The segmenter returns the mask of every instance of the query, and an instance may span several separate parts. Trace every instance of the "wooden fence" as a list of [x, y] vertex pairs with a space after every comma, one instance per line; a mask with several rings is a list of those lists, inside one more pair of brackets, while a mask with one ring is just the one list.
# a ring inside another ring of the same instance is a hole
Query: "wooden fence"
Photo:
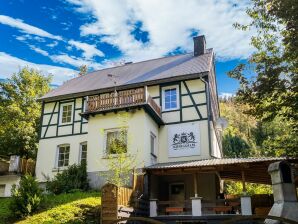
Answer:
[[112, 184], [107, 184], [102, 187], [102, 198], [101, 215], [101, 219], [103, 224], [110, 223], [114, 220], [132, 216], [148, 216], [149, 210], [149, 201], [141, 197], [142, 193], [138, 187], [138, 180], [133, 188], [123, 187], [118, 187]]

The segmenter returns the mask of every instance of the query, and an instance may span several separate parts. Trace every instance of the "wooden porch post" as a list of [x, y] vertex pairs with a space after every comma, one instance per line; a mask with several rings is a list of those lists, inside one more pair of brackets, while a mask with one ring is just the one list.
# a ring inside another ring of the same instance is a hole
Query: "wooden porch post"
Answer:
[[198, 197], [197, 186], [198, 186], [197, 183], [197, 173], [195, 173], [193, 174], [194, 188], [194, 197]]
[[246, 192], [246, 186], [245, 175], [244, 171], [241, 171], [242, 179], [242, 192]]

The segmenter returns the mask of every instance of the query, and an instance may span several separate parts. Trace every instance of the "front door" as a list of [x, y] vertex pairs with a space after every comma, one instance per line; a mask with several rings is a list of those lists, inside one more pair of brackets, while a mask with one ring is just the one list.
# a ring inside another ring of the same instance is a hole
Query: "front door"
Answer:
[[169, 186], [169, 200], [172, 201], [179, 201], [181, 202], [185, 200], [185, 190], [184, 183], [170, 183]]

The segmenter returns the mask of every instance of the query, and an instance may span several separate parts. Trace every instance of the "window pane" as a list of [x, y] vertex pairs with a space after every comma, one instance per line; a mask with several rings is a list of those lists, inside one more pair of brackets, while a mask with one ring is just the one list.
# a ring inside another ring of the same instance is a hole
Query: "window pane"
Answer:
[[165, 105], [165, 109], [170, 109], [171, 107], [170, 102], [166, 102]]
[[153, 153], [154, 155], [155, 151], [155, 138], [152, 134], [150, 137], [150, 142], [151, 146], [150, 144], [151, 149], [151, 153]]
[[177, 108], [177, 103], [175, 102], [171, 102], [171, 108]]

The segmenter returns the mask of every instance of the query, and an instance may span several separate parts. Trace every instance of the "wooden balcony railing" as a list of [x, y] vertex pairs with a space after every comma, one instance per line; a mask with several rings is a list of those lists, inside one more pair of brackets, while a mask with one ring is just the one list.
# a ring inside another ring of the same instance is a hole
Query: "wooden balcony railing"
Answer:
[[104, 111], [114, 109], [140, 105], [146, 104], [150, 105], [155, 112], [161, 117], [161, 108], [155, 102], [146, 92], [145, 88], [138, 88], [136, 89], [126, 90], [117, 92], [109, 93], [102, 94], [94, 96], [89, 96], [87, 102], [87, 106], [86, 111], [87, 113], [91, 112]]

